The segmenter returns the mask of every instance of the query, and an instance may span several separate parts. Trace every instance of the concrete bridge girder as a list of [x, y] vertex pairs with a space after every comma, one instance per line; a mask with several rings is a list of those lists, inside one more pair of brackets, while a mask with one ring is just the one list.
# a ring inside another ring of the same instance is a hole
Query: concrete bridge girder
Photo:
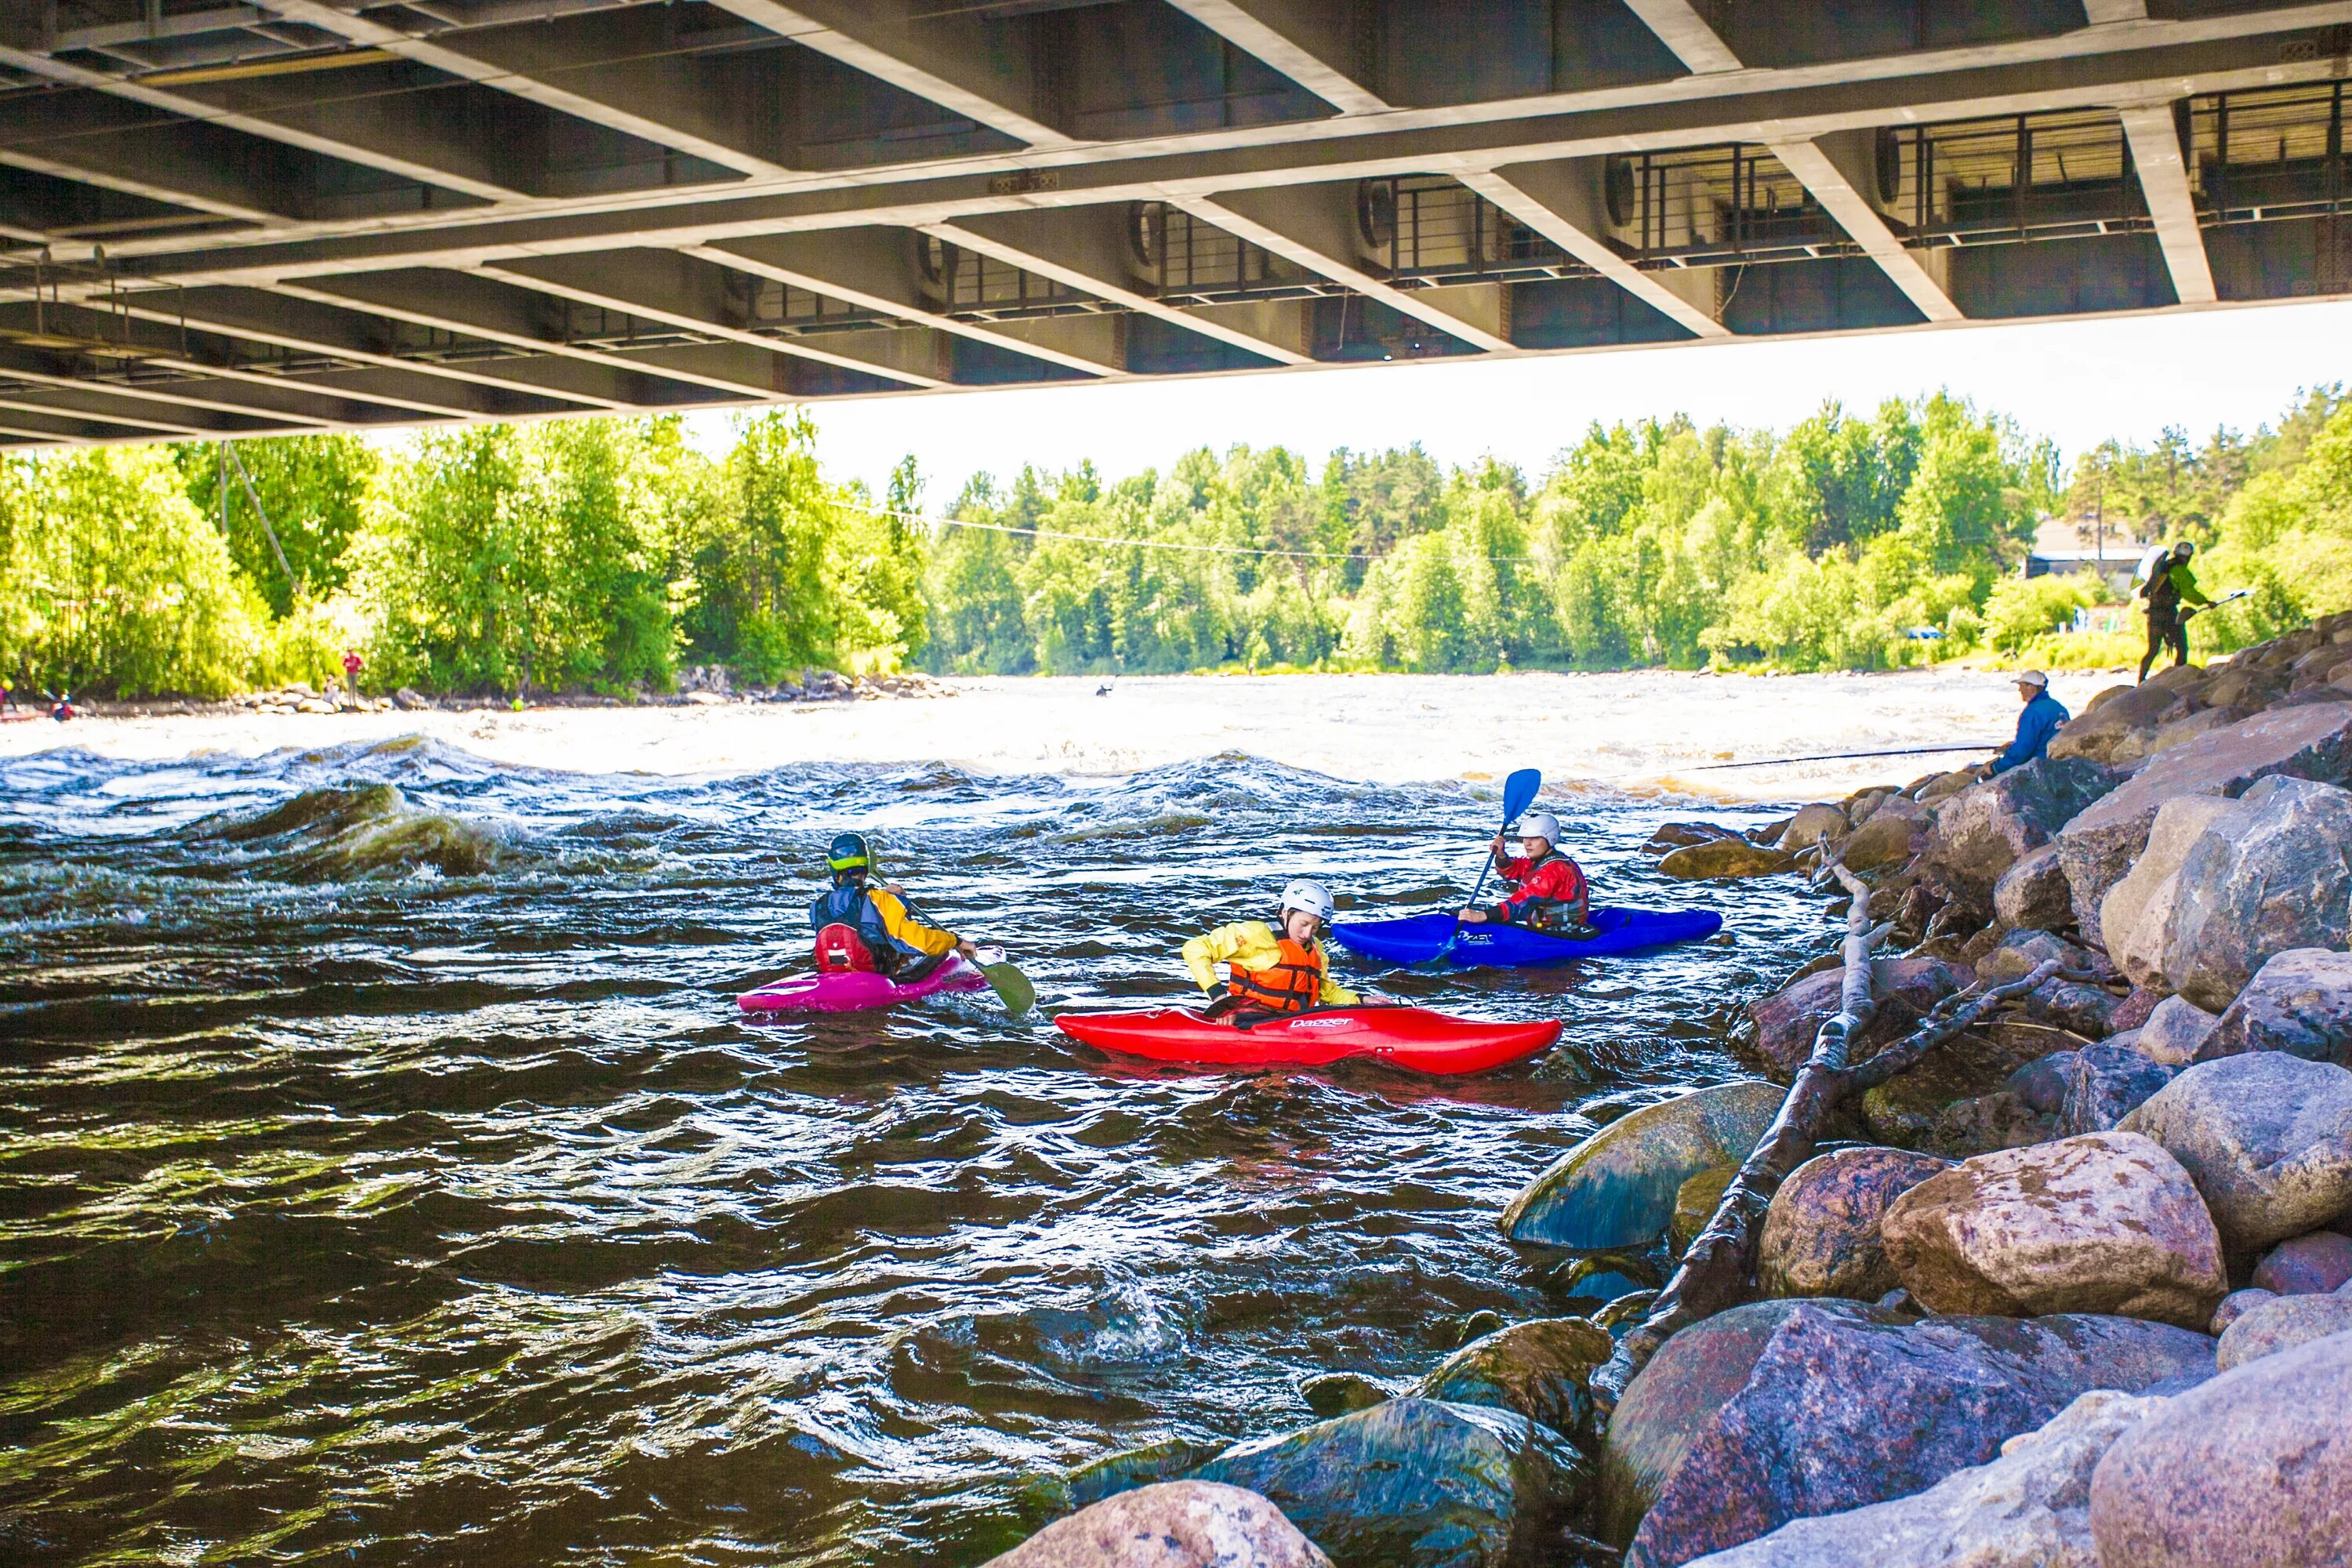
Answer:
[[[1441, 332], [1454, 352], [1504, 354], [1762, 331], [1860, 330], [2022, 313], [2210, 304], [2309, 291], [2292, 268], [2318, 267], [2323, 290], [2347, 285], [2284, 230], [2232, 235], [2220, 258], [2172, 107], [2182, 96], [2335, 79], [2352, 3], [2271, 5], [2156, 19], [2131, 0], [2088, 0], [2078, 25], [2000, 3], [1893, 46], [1855, 48], [1793, 0], [1737, 11], [1695, 0], [1625, 0], [1591, 24], [1638, 63], [1612, 77], [1584, 40], [1552, 35], [1552, 76], [1526, 68], [1513, 0], [1497, 0], [1490, 37], [1430, 33], [1401, 56], [1387, 0], [1118, 0], [1066, 26], [1050, 5], [1011, 17], [942, 16], [922, 0], [708, 0], [692, 47], [663, 52], [676, 7], [578, 8], [558, 21], [405, 31], [342, 0], [257, 0], [261, 10], [348, 39], [357, 74], [416, 71], [424, 91], [355, 95], [341, 111], [298, 71], [106, 73], [0, 17], [0, 64], [68, 85], [79, 100], [0, 92], [0, 233], [65, 246], [76, 214], [141, 282], [178, 284], [226, 319], [194, 326], [331, 362], [277, 370], [156, 361], [225, 418], [360, 423], [931, 391], [1076, 374], [1101, 378], [1310, 364], [1329, 300], [1255, 297], [1213, 304], [1160, 286], [1131, 248], [1132, 204], [1161, 201], [1299, 269], [1319, 292], [1371, 301]], [[1880, 128], [2089, 107], [2116, 111], [2147, 208], [2135, 231], [2051, 247], [2022, 271], [1983, 245], [1918, 241], [1872, 167]], [[1752, 308], [1771, 265], [1737, 268], [1747, 295], [1726, 320], [1731, 274], [1639, 250], [1609, 218], [1600, 188], [1611, 157], [1737, 143], [1769, 150], [1859, 251], [1780, 263], [1780, 282], [1877, 276], [1882, 305], [1824, 315]], [[1417, 287], [1434, 268], [1392, 274], [1357, 219], [1358, 181], [1443, 174], [1579, 264], [1543, 279]], [[889, 162], [804, 157], [798, 134], [740, 106], [818, 56], [835, 75], [980, 128], [949, 152]], [[1106, 106], [1102, 80], [1137, 61], [1055, 58], [1048, 39], [1206, 38], [1311, 95], [1208, 123]], [[513, 102], [524, 126], [583, 126], [615, 156], [675, 160], [671, 172], [584, 178], [517, 138], [459, 134], [419, 103]], [[960, 306], [921, 276], [917, 247], [928, 237], [1067, 290], [1032, 310]], [[889, 325], [751, 318], [742, 290], [753, 282], [810, 290]], [[370, 337], [365, 322], [414, 324], [485, 345], [435, 359]], [[560, 323], [565, 305], [635, 319], [659, 343], [579, 336]], [[1590, 310], [1608, 296], [1643, 311], [1640, 332], [1568, 330], [1557, 311]], [[2152, 283], [2090, 287], [2111, 264]], [[1837, 14], [1864, 37], [1876, 26], [1864, 6]], [[51, 199], [66, 188], [113, 193], [86, 205]], [[383, 176], [373, 186], [331, 172], [355, 164]], [[217, 156], [237, 137], [273, 153]], [[116, 286], [48, 284], [61, 299]]]

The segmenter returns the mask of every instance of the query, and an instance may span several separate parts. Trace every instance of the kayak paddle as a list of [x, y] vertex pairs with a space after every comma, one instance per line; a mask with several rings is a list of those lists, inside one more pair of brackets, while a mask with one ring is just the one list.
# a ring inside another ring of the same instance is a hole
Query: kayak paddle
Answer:
[[[1502, 820], [1499, 831], [1505, 831], [1526, 812], [1541, 787], [1541, 775], [1538, 769], [1523, 769], [1509, 774], [1505, 783], [1502, 800]], [[1435, 962], [1448, 954], [1461, 935], [1463, 920], [1457, 912], [1453, 927], [1445, 940], [1423, 962]], [[1491, 847], [1484, 861], [1469, 903], [1475, 905], [1495, 861]]]

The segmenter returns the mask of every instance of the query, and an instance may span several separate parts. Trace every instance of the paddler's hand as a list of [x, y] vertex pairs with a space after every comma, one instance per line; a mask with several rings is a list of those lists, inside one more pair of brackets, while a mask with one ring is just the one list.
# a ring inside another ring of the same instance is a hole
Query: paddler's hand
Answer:
[[967, 961], [976, 961], [978, 950], [974, 942], [967, 939], [958, 941], [954, 952]]
[[1473, 906], [1460, 910], [1458, 917], [1462, 922], [1471, 924], [1486, 923], [1489, 918], [1487, 911], [1483, 908]]

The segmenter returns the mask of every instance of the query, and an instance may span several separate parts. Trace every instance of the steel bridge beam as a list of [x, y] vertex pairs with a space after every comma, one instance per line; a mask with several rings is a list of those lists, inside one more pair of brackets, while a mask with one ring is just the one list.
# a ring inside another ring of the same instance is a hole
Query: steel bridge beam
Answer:
[[2210, 304], [2217, 300], [2216, 287], [2187, 174], [2187, 167], [2170, 102], [2124, 108], [2120, 114], [2132, 158], [2177, 296], [2183, 304]]
[[912, 234], [908, 230], [862, 227], [728, 239], [688, 252], [751, 275], [824, 294], [858, 307], [1095, 377], [1124, 377], [1127, 370], [1122, 342], [1115, 321], [1096, 314], [977, 322], [960, 320], [926, 294], [916, 275]]
[[1375, 90], [1350, 7], [1341, 0], [1169, 0], [1169, 4], [1348, 115], [1387, 112], [1393, 107]]
[[1768, 143], [1772, 153], [1854, 242], [1884, 270], [1889, 279], [1931, 322], [1952, 322], [1963, 319], [1940, 275], [1946, 263], [1943, 252], [1915, 252], [1903, 246], [1864, 192], [1870, 184], [1868, 137], [1848, 132], [1808, 141], [1778, 141]]
[[1607, 221], [1601, 183], [1606, 163], [1602, 158], [1586, 158], [1513, 165], [1460, 176], [1465, 186], [1702, 340], [1731, 337], [1717, 317], [1714, 304], [1715, 275], [1712, 268], [1651, 272], [1639, 269], [1606, 238]]

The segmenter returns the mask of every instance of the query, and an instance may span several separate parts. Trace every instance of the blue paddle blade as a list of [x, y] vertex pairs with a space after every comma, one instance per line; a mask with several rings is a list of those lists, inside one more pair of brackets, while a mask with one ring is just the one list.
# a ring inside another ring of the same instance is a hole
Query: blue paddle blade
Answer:
[[1512, 773], [1506, 780], [1503, 794], [1503, 820], [1506, 826], [1522, 816], [1532, 804], [1541, 786], [1541, 774], [1538, 769], [1525, 769]]

